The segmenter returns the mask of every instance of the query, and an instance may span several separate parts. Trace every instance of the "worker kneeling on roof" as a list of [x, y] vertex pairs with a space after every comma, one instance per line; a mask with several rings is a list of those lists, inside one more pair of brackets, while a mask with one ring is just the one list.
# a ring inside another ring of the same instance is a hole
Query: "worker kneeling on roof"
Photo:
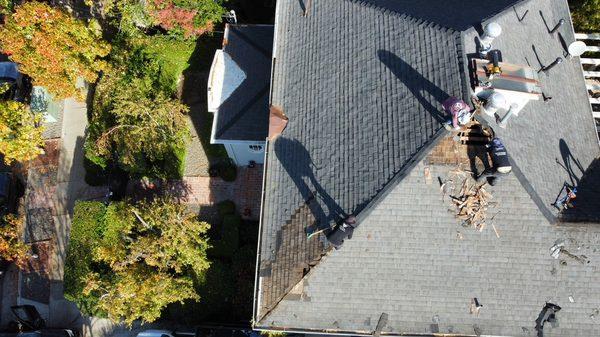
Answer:
[[343, 222], [332, 229], [326, 236], [329, 242], [337, 249], [341, 247], [345, 239], [351, 239], [354, 230], [358, 225], [356, 217], [352, 216], [348, 216]]
[[512, 171], [512, 167], [510, 163], [507, 151], [500, 139], [496, 137], [491, 140], [487, 147], [491, 157], [492, 163], [492, 167], [487, 169], [478, 177], [477, 181], [482, 181], [483, 179], [487, 179], [487, 182], [492, 186], [496, 184], [499, 178], [511, 172]]
[[450, 97], [442, 103], [445, 111], [450, 115], [449, 119], [444, 123], [444, 127], [449, 130], [459, 130], [463, 126], [469, 123], [473, 115], [470, 106], [462, 100], [456, 97]]

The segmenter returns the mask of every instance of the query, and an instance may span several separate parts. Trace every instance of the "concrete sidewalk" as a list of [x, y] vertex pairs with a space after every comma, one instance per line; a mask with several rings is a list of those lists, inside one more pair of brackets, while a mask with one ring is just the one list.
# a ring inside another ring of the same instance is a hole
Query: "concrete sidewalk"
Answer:
[[[18, 304], [34, 304], [46, 320], [49, 327], [79, 327], [84, 323], [78, 308], [72, 303], [64, 299], [63, 287], [64, 265], [68, 243], [74, 204], [76, 200], [90, 200], [104, 197], [108, 192], [108, 187], [92, 187], [85, 183], [84, 155], [83, 148], [87, 123], [87, 108], [85, 104], [68, 98], [64, 103], [63, 121], [59, 153], [57, 164], [48, 166], [43, 163], [38, 167], [30, 168], [26, 194], [27, 223], [29, 227], [45, 224], [44, 237], [38, 237], [34, 240], [50, 240], [51, 244], [47, 266], [33, 277], [38, 280], [46, 278], [49, 283], [49, 289], [43, 289], [49, 293], [38, 296], [33, 300], [22, 290], [27, 288], [25, 274], [21, 273], [20, 280]], [[32, 215], [44, 213], [46, 218], [32, 221]], [[39, 232], [37, 228], [28, 228], [28, 232]]]

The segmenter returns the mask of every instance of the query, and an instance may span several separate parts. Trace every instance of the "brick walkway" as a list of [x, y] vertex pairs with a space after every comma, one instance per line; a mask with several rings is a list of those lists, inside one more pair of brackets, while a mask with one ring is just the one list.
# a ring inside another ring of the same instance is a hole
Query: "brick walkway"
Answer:
[[237, 179], [233, 182], [226, 182], [219, 178], [201, 177], [184, 177], [183, 182], [189, 187], [187, 196], [182, 200], [188, 204], [206, 205], [211, 205], [226, 200], [232, 200], [236, 205], [240, 213], [245, 219], [258, 220], [260, 212], [261, 196], [262, 178], [263, 166], [258, 164], [255, 168], [239, 168]]
[[150, 188], [143, 187], [141, 182], [136, 182], [128, 186], [128, 194], [135, 199], [139, 199], [153, 195], [157, 195], [167, 194], [175, 198], [180, 201], [193, 207], [201, 206], [211, 206], [222, 201], [229, 200], [233, 201], [236, 205], [238, 210], [244, 219], [253, 220], [258, 220], [260, 215], [263, 165], [257, 165], [253, 168], [242, 167], [238, 168], [238, 174], [236, 180], [232, 182], [227, 182], [217, 177], [204, 177], [200, 176], [192, 177], [185, 177], [181, 180], [173, 181], [168, 182], [166, 186], [154, 186]]

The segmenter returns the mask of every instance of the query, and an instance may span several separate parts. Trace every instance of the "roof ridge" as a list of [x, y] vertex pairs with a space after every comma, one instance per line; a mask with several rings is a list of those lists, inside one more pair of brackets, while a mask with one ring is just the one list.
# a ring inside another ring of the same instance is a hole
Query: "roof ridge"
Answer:
[[413, 23], [419, 25], [424, 26], [428, 28], [436, 28], [440, 30], [444, 30], [452, 32], [461, 32], [457, 30], [450, 27], [444, 26], [432, 21], [421, 18], [416, 17], [406, 13], [396, 11], [368, 2], [365, 0], [346, 0], [359, 5], [368, 8], [374, 9], [379, 11], [385, 14], [390, 14], [402, 18], [406, 18]]
[[[417, 152], [405, 166], [399, 171], [387, 182], [383, 188], [379, 190], [363, 209], [356, 215], [357, 220], [359, 224], [369, 215], [376, 206], [380, 204], [397, 185], [411, 172], [418, 163], [422, 161], [425, 157], [449, 132], [444, 128], [440, 128], [432, 138], [423, 146]], [[308, 279], [309, 276], [313, 274], [316, 267], [326, 260], [334, 250], [330, 248], [325, 248], [324, 252], [317, 261], [314, 266], [308, 266], [308, 270], [299, 281], [289, 287], [266, 312], [262, 314], [257, 323], [262, 321], [267, 318], [269, 314], [275, 310], [281, 302], [289, 295], [290, 291], [302, 282]]]

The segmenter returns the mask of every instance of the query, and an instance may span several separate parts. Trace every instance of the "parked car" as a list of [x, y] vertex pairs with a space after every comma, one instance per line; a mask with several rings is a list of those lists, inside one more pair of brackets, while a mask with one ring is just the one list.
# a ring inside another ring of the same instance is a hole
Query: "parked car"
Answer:
[[146, 330], [137, 334], [137, 337], [174, 337], [173, 333], [171, 331], [165, 330]]
[[0, 86], [8, 86], [8, 89], [0, 97], [0, 99], [9, 100], [13, 100], [23, 102], [28, 98], [32, 87], [29, 77], [23, 75], [19, 72], [17, 64], [13, 62], [0, 62]]
[[179, 330], [175, 331], [163, 330], [146, 330], [137, 334], [137, 337], [182, 337], [186, 336], [199, 337], [260, 337], [259, 333], [254, 331], [249, 327], [234, 327], [212, 326], [202, 326], [190, 331]]
[[79, 335], [75, 331], [68, 329], [52, 329], [46, 328], [46, 323], [37, 310], [35, 306], [29, 305], [22, 305], [20, 306], [12, 306], [11, 309], [16, 320], [9, 325], [10, 326], [8, 331], [0, 332], [0, 337], [75, 337]]

